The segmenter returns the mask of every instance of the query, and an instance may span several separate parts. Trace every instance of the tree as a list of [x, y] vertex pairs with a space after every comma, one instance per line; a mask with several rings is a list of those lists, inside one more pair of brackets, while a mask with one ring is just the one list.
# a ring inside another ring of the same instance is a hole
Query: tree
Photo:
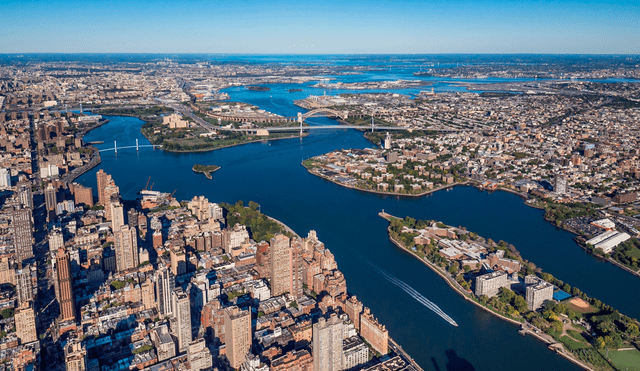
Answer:
[[637, 337], [639, 334], [640, 336], [640, 331], [637, 325], [633, 323], [631, 323], [627, 326], [626, 333], [629, 334], [630, 336]]
[[468, 265], [464, 265], [463, 268], [464, 272], [467, 273], [471, 270], [471, 267]]
[[457, 274], [457, 273], [459, 270], [458, 264], [457, 263], [453, 263], [449, 266], [448, 271], [449, 273], [453, 274]]
[[256, 211], [258, 209], [259, 205], [258, 203], [257, 205], [257, 203], [253, 201], [249, 201], [248, 205], [249, 207], [252, 211]]
[[527, 311], [528, 309], [527, 303], [524, 297], [520, 296], [521, 295], [516, 295], [514, 301], [514, 306], [518, 312], [523, 313]]
[[606, 346], [606, 344], [603, 338], [602, 337], [598, 337], [595, 342], [596, 348], [600, 350], [604, 350]]
[[4, 308], [0, 313], [4, 319], [14, 317], [15, 313], [13, 308]]
[[501, 287], [500, 289], [499, 296], [501, 301], [505, 303], [511, 303], [515, 295], [515, 293], [509, 289], [505, 288], [506, 287]]

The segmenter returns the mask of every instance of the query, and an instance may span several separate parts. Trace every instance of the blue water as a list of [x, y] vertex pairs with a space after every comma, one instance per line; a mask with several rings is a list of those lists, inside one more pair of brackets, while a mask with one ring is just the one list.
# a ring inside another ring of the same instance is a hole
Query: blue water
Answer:
[[[387, 223], [376, 214], [383, 209], [396, 216], [439, 220], [452, 225], [464, 227], [494, 241], [504, 240], [515, 245], [524, 257], [555, 276], [631, 316], [640, 318], [640, 305], [637, 295], [640, 279], [588, 255], [573, 242], [571, 234], [556, 228], [543, 220], [541, 211], [526, 206], [519, 197], [505, 192], [487, 193], [471, 187], [460, 187], [419, 198], [403, 198], [366, 193], [341, 187], [310, 174], [300, 164], [302, 160], [337, 149], [371, 147], [360, 132], [352, 130], [312, 131], [309, 137], [256, 143], [209, 152], [179, 154], [145, 148], [137, 152], [133, 149], [102, 153], [102, 164], [77, 180], [95, 189], [95, 172], [101, 168], [113, 176], [124, 198], [133, 199], [151, 175], [155, 190], [174, 192], [179, 201], [203, 194], [213, 202], [257, 201], [263, 212], [282, 221], [302, 235], [313, 229], [332, 252], [346, 277], [350, 293], [358, 296], [387, 327], [391, 336], [407, 350], [425, 370], [579, 370], [576, 366], [549, 351], [540, 341], [517, 335], [517, 327], [498, 319], [461, 298], [438, 276], [412, 256], [390, 244], [386, 231]], [[322, 94], [323, 89], [309, 88], [309, 84], [270, 85], [271, 91], [257, 92], [238, 87], [227, 89], [232, 101], [243, 101], [284, 116], [293, 116], [304, 110], [293, 105], [292, 100]], [[108, 117], [112, 122], [89, 133], [84, 141], [105, 140], [98, 148], [111, 148], [114, 140], [121, 146], [150, 143], [140, 134], [141, 120], [125, 117]], [[417, 58], [413, 62], [395, 61], [390, 70], [370, 72], [359, 75], [335, 76], [338, 82], [413, 78], [414, 67], [426, 61]], [[406, 283], [436, 305], [460, 325], [456, 328], [388, 280], [380, 270]], [[217, 56], [222, 61], [257, 63], [311, 63], [310, 57], [252, 56]], [[194, 163], [220, 165], [221, 169], [213, 174], [212, 181], [190, 170]], [[363, 64], [361, 60], [325, 55], [318, 63], [347, 64]], [[460, 89], [449, 84], [453, 80], [439, 79], [434, 90]], [[310, 124], [336, 123], [329, 118], [311, 118]], [[389, 57], [366, 62], [378, 66], [389, 65]], [[404, 89], [389, 91], [402, 94], [415, 93], [424, 89]], [[327, 94], [363, 92], [327, 90]], [[290, 88], [302, 88], [302, 92], [288, 93]]]
[[[529, 259], [556, 276], [630, 315], [639, 316], [637, 301], [634, 296], [640, 280], [609, 264], [601, 263], [584, 253], [572, 240], [572, 236], [543, 221], [541, 211], [525, 206], [519, 197], [504, 192], [488, 193], [469, 187], [461, 187], [416, 199], [383, 196], [342, 188], [308, 173], [300, 164], [301, 160], [339, 148], [363, 148], [370, 145], [358, 131], [334, 130], [313, 133], [304, 139], [292, 139], [252, 144], [209, 152], [180, 154], [151, 149], [102, 152], [102, 165], [79, 178], [80, 182], [95, 188], [95, 172], [100, 168], [113, 175], [124, 198], [133, 199], [151, 174], [154, 189], [176, 193], [177, 199], [188, 199], [201, 194], [216, 202], [257, 201], [263, 212], [284, 222], [302, 235], [315, 228], [320, 239], [334, 252], [340, 269], [345, 273], [350, 292], [358, 296], [389, 329], [391, 335], [426, 369], [433, 369], [432, 356], [442, 370], [448, 361], [445, 351], [453, 350], [479, 370], [545, 369], [568, 370], [578, 368], [549, 351], [538, 341], [517, 334], [517, 327], [499, 320], [467, 302], [449, 288], [442, 279], [407, 253], [400, 251], [388, 241], [385, 221], [376, 215], [382, 209], [394, 215], [439, 220], [452, 225], [461, 225], [486, 237], [511, 242]], [[103, 148], [109, 148], [113, 139], [125, 146], [136, 142], [148, 143], [140, 133], [141, 120], [125, 117], [108, 117], [112, 121], [85, 136], [85, 141], [104, 140]], [[460, 325], [455, 328], [387, 280], [375, 268], [380, 268], [408, 284], [439, 307]], [[221, 169], [210, 180], [190, 170], [195, 163], [220, 165]]]

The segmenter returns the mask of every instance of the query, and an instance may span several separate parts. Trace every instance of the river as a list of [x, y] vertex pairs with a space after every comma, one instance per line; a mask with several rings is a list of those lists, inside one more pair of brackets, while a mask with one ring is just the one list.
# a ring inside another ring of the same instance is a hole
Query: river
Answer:
[[[387, 222], [376, 215], [383, 209], [392, 215], [439, 220], [447, 224], [464, 227], [494, 241], [504, 240], [515, 245], [525, 258], [557, 277], [629, 315], [640, 319], [640, 308], [636, 294], [640, 285], [639, 279], [610, 264], [602, 262], [587, 254], [573, 242], [571, 234], [556, 228], [542, 219], [542, 211], [526, 206], [518, 196], [504, 192], [489, 193], [470, 187], [458, 187], [419, 198], [405, 198], [367, 193], [341, 187], [310, 174], [299, 164], [305, 159], [340, 148], [364, 148], [372, 145], [358, 131], [352, 130], [312, 131], [308, 137], [255, 143], [208, 152], [192, 153], [172, 153], [147, 148], [102, 152], [102, 164], [76, 180], [96, 190], [95, 172], [100, 168], [112, 175], [125, 199], [133, 199], [151, 175], [152, 189], [176, 193], [177, 200], [185, 200], [202, 194], [214, 202], [257, 201], [264, 213], [282, 221], [304, 237], [311, 228], [335, 255], [340, 270], [345, 274], [350, 293], [358, 296], [387, 327], [391, 336], [426, 370], [579, 370], [577, 366], [547, 350], [544, 344], [532, 338], [518, 335], [516, 326], [501, 320], [466, 301], [456, 293], [437, 275], [413, 257], [395, 247], [387, 238]], [[292, 104], [292, 100], [323, 92], [305, 85], [271, 85], [271, 92], [253, 92], [241, 87], [226, 89], [232, 99], [257, 105], [261, 108], [285, 116], [294, 116], [300, 109]], [[106, 141], [98, 148], [110, 148], [115, 139], [120, 146], [149, 143], [140, 133], [141, 121], [135, 118], [111, 116], [109, 123], [86, 134], [85, 141]], [[454, 327], [389, 281], [379, 270], [406, 283], [437, 305], [460, 326]], [[190, 170], [195, 163], [221, 166], [211, 180]], [[328, 118], [311, 118], [311, 124], [336, 123]], [[455, 89], [444, 83], [438, 83], [436, 91]], [[289, 88], [303, 88], [302, 92], [288, 93]], [[344, 76], [339, 81], [348, 81], [354, 77]]]

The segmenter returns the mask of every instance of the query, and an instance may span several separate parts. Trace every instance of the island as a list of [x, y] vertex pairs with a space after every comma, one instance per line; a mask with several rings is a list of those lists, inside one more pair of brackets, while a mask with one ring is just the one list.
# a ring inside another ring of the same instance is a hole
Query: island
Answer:
[[261, 86], [247, 86], [247, 89], [253, 91], [270, 91], [271, 89], [269, 87]]
[[193, 171], [199, 173], [203, 173], [207, 178], [211, 180], [212, 178], [211, 173], [216, 171], [220, 169], [220, 167], [216, 165], [208, 165], [194, 164], [192, 168]]
[[502, 319], [520, 326], [519, 333], [524, 336], [529, 334], [548, 344], [549, 349], [588, 370], [623, 370], [631, 364], [640, 364], [640, 352], [637, 348], [640, 334], [638, 321], [623, 314], [595, 298], [589, 297], [579, 289], [543, 271], [532, 262], [523, 259], [516, 247], [504, 241], [497, 242], [482, 237], [461, 227], [455, 227], [433, 220], [417, 220], [411, 217], [397, 218], [382, 211], [379, 215], [390, 222], [387, 230], [392, 243], [415, 257], [446, 281], [448, 285], [467, 300]]

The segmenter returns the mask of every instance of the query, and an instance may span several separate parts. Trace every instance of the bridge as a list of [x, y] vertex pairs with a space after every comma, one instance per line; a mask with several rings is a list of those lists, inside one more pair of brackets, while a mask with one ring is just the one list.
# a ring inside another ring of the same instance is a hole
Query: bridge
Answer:
[[117, 143], [118, 142], [114, 141], [114, 147], [112, 148], [100, 149], [99, 152], [112, 151], [118, 152], [118, 149], [123, 149], [136, 148], [136, 151], [139, 151], [139, 148], [150, 148], [148, 147], [155, 148], [162, 148], [162, 146], [160, 145], [139, 145], [138, 140], [137, 138], [136, 140], [136, 145], [125, 146], [117, 147]]

